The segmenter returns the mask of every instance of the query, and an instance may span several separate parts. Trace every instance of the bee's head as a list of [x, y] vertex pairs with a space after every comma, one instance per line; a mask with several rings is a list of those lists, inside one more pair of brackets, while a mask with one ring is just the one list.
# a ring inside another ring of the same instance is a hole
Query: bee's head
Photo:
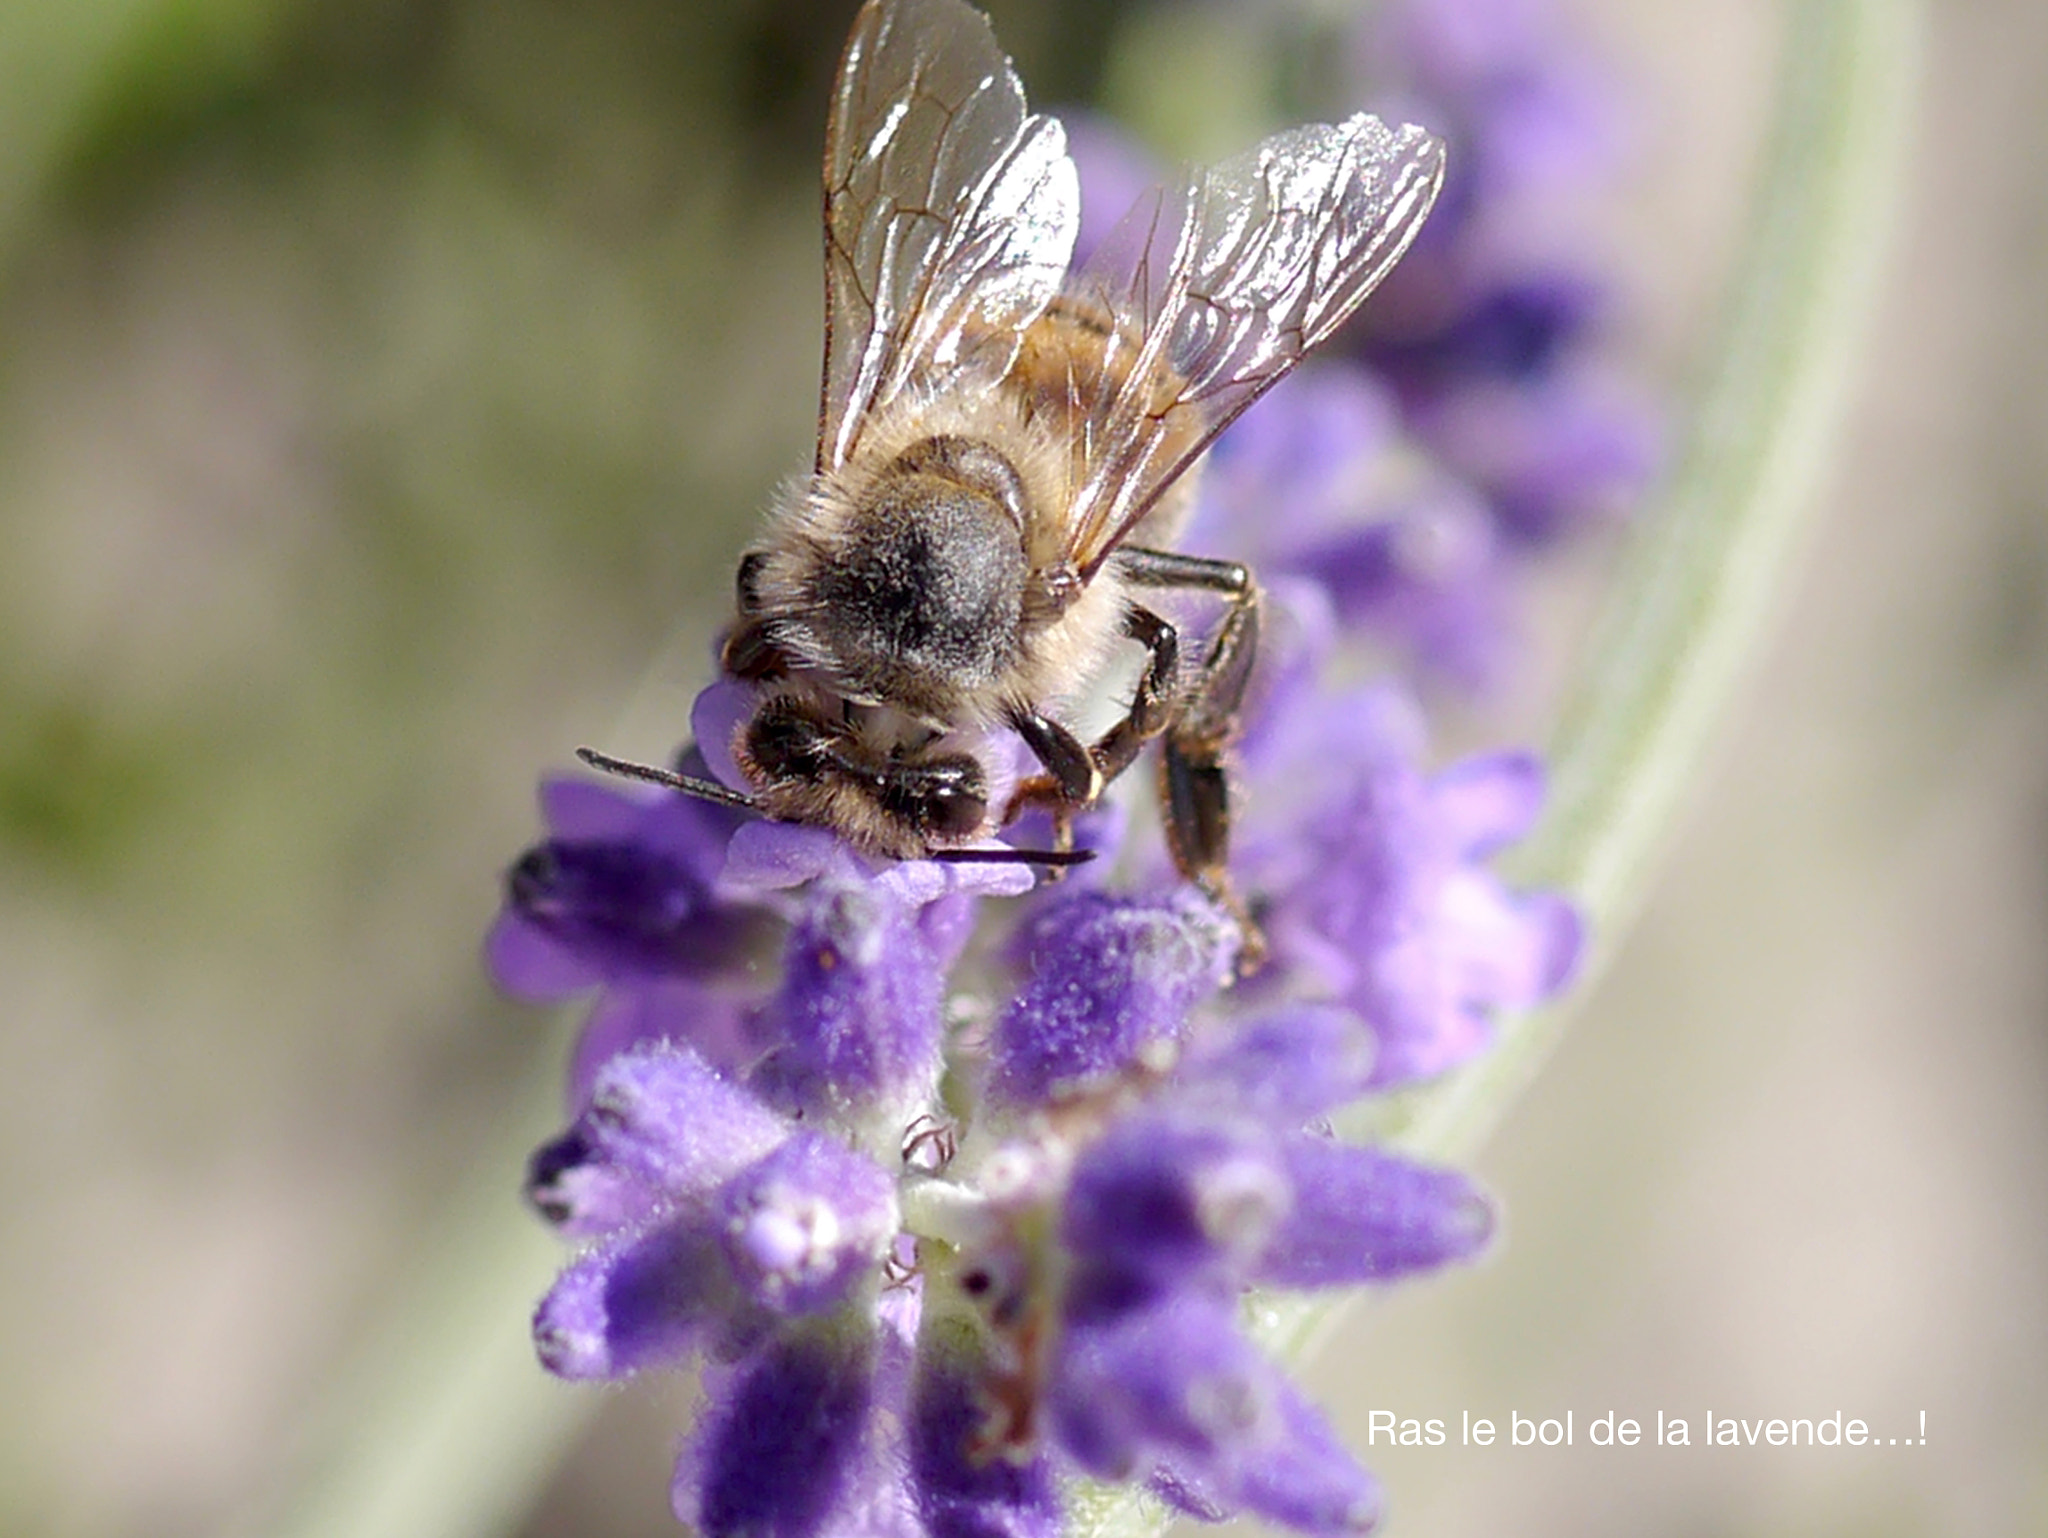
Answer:
[[984, 767], [969, 753], [940, 749], [935, 737], [909, 747], [876, 741], [844, 713], [801, 695], [768, 696], [740, 732], [737, 757], [756, 786], [757, 803], [771, 817], [827, 826], [869, 851], [897, 858], [918, 858], [981, 833], [988, 818], [988, 790]]

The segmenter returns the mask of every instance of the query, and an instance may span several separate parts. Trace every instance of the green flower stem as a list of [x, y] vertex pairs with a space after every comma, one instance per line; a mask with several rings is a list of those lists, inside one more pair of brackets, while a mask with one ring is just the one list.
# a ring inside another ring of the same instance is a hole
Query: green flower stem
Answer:
[[210, 94], [258, 77], [269, 64], [275, 39], [297, 8], [290, 0], [0, 0], [0, 196], [0, 252], [5, 252], [36, 200], [82, 146], [150, 113], [206, 100]]
[[[1906, 165], [1920, 25], [1915, 0], [1788, 0], [1778, 100], [1748, 238], [1732, 287], [1724, 343], [1693, 418], [1684, 457], [1661, 506], [1646, 513], [1553, 752], [1553, 801], [1544, 825], [1514, 863], [1517, 879], [1569, 892], [1590, 921], [1594, 942], [1580, 991], [1617, 947], [1709, 753], [1712, 737], [1742, 676], [1768, 639], [1772, 614], [1819, 511], [1818, 485], [1849, 401], [1856, 363], [1878, 289], [1895, 196]], [[1478, 1062], [1410, 1097], [1394, 1141], [1419, 1155], [1459, 1161], [1473, 1152], [1557, 1042], [1566, 1011], [1552, 1008], [1503, 1022], [1497, 1047]], [[1301, 1360], [1352, 1299], [1295, 1296], [1256, 1300], [1251, 1327], [1275, 1355]], [[1160, 1531], [1167, 1519], [1157, 1504], [1122, 1487], [1078, 1491], [1072, 1538], [1137, 1538]]]
[[[1816, 508], [1815, 488], [1846, 402], [1853, 363], [1875, 291], [1890, 207], [1904, 159], [1918, 13], [1910, 0], [1790, 0], [1780, 100], [1749, 244], [1733, 293], [1725, 344], [1664, 507], [1648, 515], [1556, 753], [1554, 809], [1516, 874], [1572, 893], [1593, 922], [1595, 966], [1614, 950], [1745, 665], [1753, 660]], [[465, 1538], [504, 1530], [527, 1507], [596, 1400], [548, 1380], [534, 1367], [525, 1322], [558, 1258], [553, 1240], [518, 1212], [504, 1192], [540, 1128], [554, 1123], [557, 1066], [551, 1058], [535, 1075], [533, 1114], [509, 1119], [517, 1133], [482, 1159], [475, 1182], [454, 1195], [441, 1256], [379, 1329], [338, 1395], [324, 1454], [268, 1532], [283, 1538]], [[1551, 1010], [1505, 1023], [1494, 1053], [1410, 1100], [1401, 1144], [1437, 1158], [1469, 1154], [1554, 1044], [1562, 1019]], [[1134, 1538], [1163, 1526], [1161, 1510], [1130, 1490], [1077, 1489], [1071, 1529], [1076, 1538]], [[1300, 1355], [1341, 1305], [1263, 1300], [1256, 1328], [1281, 1355]]]

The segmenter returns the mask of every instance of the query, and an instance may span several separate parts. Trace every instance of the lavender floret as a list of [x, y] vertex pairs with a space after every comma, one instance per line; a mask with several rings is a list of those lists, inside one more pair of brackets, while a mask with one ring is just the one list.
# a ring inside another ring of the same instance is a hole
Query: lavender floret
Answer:
[[1044, 904], [1022, 926], [1017, 942], [1029, 976], [996, 1025], [992, 1047], [991, 1098], [1007, 1105], [1044, 1103], [1138, 1064], [1147, 1055], [1174, 1047], [1194, 1005], [1226, 985], [1239, 942], [1227, 919], [1192, 891], [1174, 891], [1154, 898], [1087, 892]]

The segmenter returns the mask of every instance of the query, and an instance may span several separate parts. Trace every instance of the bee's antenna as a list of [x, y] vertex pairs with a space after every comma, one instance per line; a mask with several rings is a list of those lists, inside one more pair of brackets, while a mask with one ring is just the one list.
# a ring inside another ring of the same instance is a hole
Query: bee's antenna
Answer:
[[704, 800], [739, 809], [759, 811], [753, 799], [713, 781], [685, 775], [660, 767], [617, 758], [588, 747], [579, 747], [574, 751], [581, 760], [595, 769], [621, 777], [659, 785]]
[[937, 861], [952, 863], [1026, 863], [1055, 868], [1067, 868], [1085, 864], [1096, 858], [1096, 850], [1058, 851], [1000, 847], [937, 850], [924, 857]]

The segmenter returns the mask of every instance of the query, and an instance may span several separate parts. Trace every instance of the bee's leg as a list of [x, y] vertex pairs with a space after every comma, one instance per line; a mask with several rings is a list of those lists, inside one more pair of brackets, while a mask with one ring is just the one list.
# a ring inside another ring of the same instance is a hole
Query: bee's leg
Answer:
[[1178, 869], [1237, 919], [1244, 939], [1237, 969], [1242, 976], [1256, 970], [1265, 958], [1265, 940], [1228, 877], [1230, 821], [1229, 786], [1224, 760], [1236, 732], [1257, 651], [1260, 613], [1259, 593], [1248, 569], [1240, 563], [1128, 548], [1118, 553], [1126, 576], [1136, 584], [1203, 589], [1227, 595], [1231, 604], [1194, 681], [1165, 732], [1161, 762], [1161, 794], [1168, 845]]
[[1006, 825], [1031, 806], [1048, 806], [1054, 822], [1053, 849], [1062, 854], [1072, 849], [1072, 814], [1091, 804], [1100, 795], [1104, 781], [1089, 750], [1068, 728], [1035, 710], [1019, 709], [1009, 714], [1009, 724], [1016, 730], [1047, 772], [1022, 781], [1014, 793], [1002, 819]]
[[1049, 787], [1060, 800], [1078, 808], [1091, 804], [1100, 794], [1104, 783], [1088, 748], [1063, 725], [1035, 711], [1019, 709], [1011, 714], [1008, 720], [1045, 769]]
[[1122, 619], [1124, 635], [1149, 649], [1149, 659], [1124, 717], [1106, 731], [1088, 751], [1104, 785], [1113, 781], [1131, 766], [1145, 745], [1167, 728], [1179, 693], [1179, 635], [1174, 626], [1147, 608], [1131, 606]]
[[1053, 811], [1058, 839], [1069, 839], [1071, 815], [1093, 804], [1106, 785], [1127, 769], [1145, 745], [1168, 726], [1176, 696], [1179, 649], [1175, 627], [1149, 610], [1133, 605], [1123, 617], [1124, 634], [1148, 648], [1149, 660], [1125, 716], [1092, 744], [1085, 747], [1069, 729], [1034, 711], [1018, 709], [1008, 719], [1047, 772], [1021, 783], [1003, 819], [1008, 822], [1030, 806], [1045, 805]]
[[1230, 801], [1225, 756], [1234, 738], [1257, 648], [1259, 608], [1256, 588], [1250, 588], [1230, 610], [1205, 659], [1199, 680], [1184, 709], [1166, 734], [1159, 768], [1168, 847], [1180, 871], [1236, 918], [1243, 938], [1237, 966], [1240, 977], [1256, 971], [1265, 959], [1265, 939], [1229, 878]]

